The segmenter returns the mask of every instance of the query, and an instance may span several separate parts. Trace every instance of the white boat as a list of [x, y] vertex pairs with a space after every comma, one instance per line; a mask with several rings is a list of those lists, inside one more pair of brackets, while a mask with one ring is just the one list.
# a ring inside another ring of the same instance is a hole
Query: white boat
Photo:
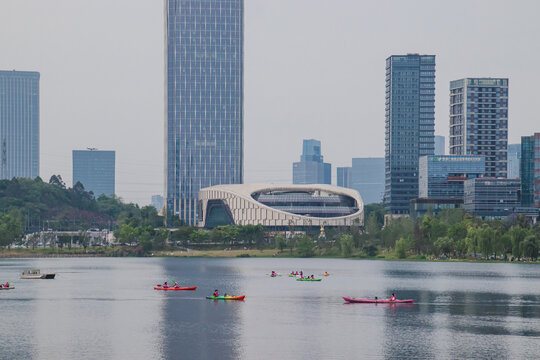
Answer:
[[55, 275], [55, 273], [45, 273], [41, 274], [39, 269], [34, 269], [32, 270], [27, 270], [23, 271], [21, 278], [22, 279], [54, 279]]

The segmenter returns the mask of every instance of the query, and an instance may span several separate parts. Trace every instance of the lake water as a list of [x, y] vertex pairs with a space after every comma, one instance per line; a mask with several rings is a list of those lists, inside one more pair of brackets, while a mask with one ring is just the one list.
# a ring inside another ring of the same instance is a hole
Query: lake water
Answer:
[[[0, 292], [0, 312], [2, 319], [0, 330], [0, 359], [352, 359], [371, 358], [382, 359], [466, 359], [531, 359], [540, 357], [540, 265], [364, 261], [333, 259], [275, 259], [95, 258], [75, 259], [58, 259], [0, 259], [0, 281], [13, 280], [17, 289]], [[393, 292], [401, 299], [414, 298], [415, 304], [344, 304], [342, 296], [386, 298]], [[319, 282], [298, 282], [286, 276], [272, 278], [266, 275], [273, 270], [285, 275], [292, 270], [303, 270], [305, 274], [321, 275], [326, 270], [332, 275]], [[31, 267], [58, 274], [54, 280], [20, 280], [20, 272]], [[184, 285], [198, 286], [196, 291], [154, 291], [153, 285], [173, 279]], [[208, 300], [204, 297], [217, 288], [221, 293], [246, 294], [245, 302]]]

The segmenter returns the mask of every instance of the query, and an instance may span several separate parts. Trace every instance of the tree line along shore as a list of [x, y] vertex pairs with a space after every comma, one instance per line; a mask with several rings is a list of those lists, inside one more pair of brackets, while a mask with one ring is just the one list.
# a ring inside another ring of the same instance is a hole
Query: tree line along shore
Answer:
[[[502, 220], [483, 220], [466, 213], [461, 209], [451, 209], [417, 219], [399, 218], [383, 227], [384, 211], [382, 204], [369, 204], [365, 206], [365, 227], [356, 226], [319, 229], [306, 229], [291, 236], [291, 232], [269, 231], [261, 226], [223, 226], [207, 230], [182, 225], [177, 217], [168, 216], [168, 227], [164, 227], [165, 220], [154, 207], [125, 203], [119, 197], [95, 196], [79, 183], [68, 189], [58, 174], [46, 182], [39, 178], [0, 180], [0, 257], [105, 256], [186, 256], [231, 257], [271, 256], [367, 258], [373, 259], [494, 261], [537, 261], [540, 247], [540, 226], [531, 224], [523, 217], [510, 216]], [[114, 234], [115, 242], [106, 246], [94, 246], [89, 241], [87, 229], [107, 229]], [[44, 229], [51, 232], [70, 231], [78, 233], [70, 236], [55, 235], [54, 240], [40, 246], [29, 234], [36, 233]]]

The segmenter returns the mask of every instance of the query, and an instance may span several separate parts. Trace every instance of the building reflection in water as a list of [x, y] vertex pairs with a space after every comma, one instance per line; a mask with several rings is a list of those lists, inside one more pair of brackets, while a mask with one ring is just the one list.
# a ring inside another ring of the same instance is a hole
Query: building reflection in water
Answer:
[[161, 333], [162, 353], [164, 359], [204, 359], [217, 358], [221, 360], [241, 358], [241, 348], [238, 339], [241, 328], [239, 312], [246, 303], [241, 301], [219, 301], [209, 300], [204, 298], [218, 288], [220, 293], [241, 294], [241, 276], [235, 267], [223, 266], [223, 260], [203, 262], [197, 259], [163, 259], [163, 270], [165, 279], [174, 279], [185, 286], [198, 286], [196, 291], [163, 291], [160, 295], [164, 300], [161, 312], [162, 325]]

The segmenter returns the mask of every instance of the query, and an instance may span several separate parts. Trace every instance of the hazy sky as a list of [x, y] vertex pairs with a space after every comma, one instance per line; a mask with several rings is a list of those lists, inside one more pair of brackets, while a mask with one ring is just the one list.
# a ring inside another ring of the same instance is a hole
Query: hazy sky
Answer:
[[[245, 0], [245, 65], [244, 70], [245, 182], [292, 182], [292, 162], [299, 160], [302, 138], [320, 139], [325, 160], [332, 163], [334, 184], [336, 166], [350, 166], [352, 157], [384, 157], [384, 119], [385, 59], [392, 54], [436, 54], [436, 134], [448, 135], [449, 81], [464, 77], [509, 77], [509, 143], [518, 143], [521, 137], [540, 130], [538, 103], [540, 76], [540, 1], [481, 0], [371, 1], [347, 0]], [[161, 194], [163, 190], [164, 126], [164, 47], [163, 2], [158, 0], [0, 0], [0, 70], [29, 70], [41, 72], [40, 175], [47, 181], [52, 174], [61, 174], [68, 185], [72, 183], [72, 150], [90, 147], [116, 151], [116, 192], [126, 200], [148, 205], [151, 194]]]

